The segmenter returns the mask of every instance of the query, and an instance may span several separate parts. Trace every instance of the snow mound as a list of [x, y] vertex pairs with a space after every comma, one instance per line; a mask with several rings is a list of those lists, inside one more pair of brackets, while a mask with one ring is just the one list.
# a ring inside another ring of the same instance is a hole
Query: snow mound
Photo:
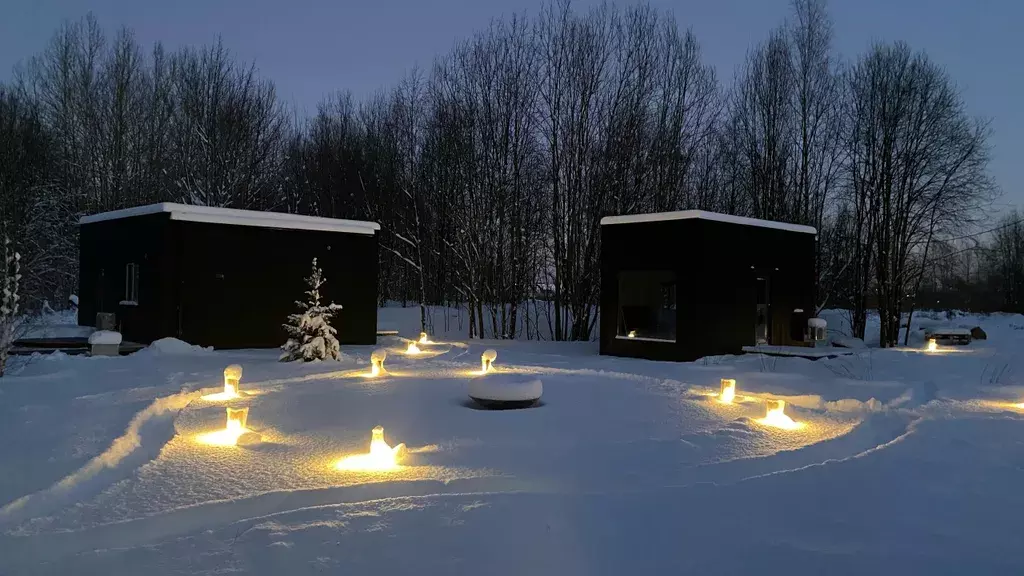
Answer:
[[541, 396], [544, 389], [540, 379], [516, 379], [506, 376], [485, 376], [471, 380], [469, 386], [469, 396], [475, 400], [481, 400], [493, 402], [518, 402], [537, 401]]
[[834, 335], [831, 339], [831, 344], [836, 347], [840, 347], [854, 349], [864, 349], [868, 347], [862, 339], [850, 336], [844, 336]]
[[122, 336], [119, 332], [113, 331], [96, 331], [90, 335], [88, 341], [90, 345], [119, 345], [122, 341]]
[[213, 353], [213, 347], [206, 348], [197, 345], [193, 345], [175, 338], [168, 337], [155, 341], [143, 351], [151, 354], [171, 356], [209, 355]]

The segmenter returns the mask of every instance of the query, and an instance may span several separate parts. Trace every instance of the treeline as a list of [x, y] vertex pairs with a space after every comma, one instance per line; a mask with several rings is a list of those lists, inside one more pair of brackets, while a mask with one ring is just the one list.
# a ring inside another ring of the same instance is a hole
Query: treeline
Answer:
[[[954, 84], [940, 66], [903, 44], [876, 44], [850, 63], [834, 53], [825, 0], [794, 0], [790, 19], [751, 50], [735, 77], [725, 84], [702, 58], [699, 43], [673, 16], [644, 5], [626, 8], [604, 5], [579, 13], [563, 2], [547, 3], [535, 17], [498, 20], [424, 69], [413, 69], [392, 88], [360, 102], [343, 92], [325, 99], [313, 117], [299, 120], [276, 97], [273, 84], [231, 58], [222, 45], [167, 53], [159, 45], [146, 56], [127, 30], [108, 41], [91, 18], [62, 27], [44, 53], [26, 63], [0, 97], [0, 220], [26, 252], [30, 298], [67, 298], [77, 274], [76, 219], [81, 214], [160, 201], [172, 201], [374, 220], [382, 224], [380, 299], [462, 307], [469, 320], [469, 337], [587, 339], [594, 333], [599, 297], [600, 218], [609, 215], [695, 208], [807, 224], [819, 229], [819, 305], [853, 309], [855, 329], [862, 334], [869, 303], [876, 304], [884, 320], [882, 344], [896, 344], [900, 311], [912, 307], [942, 249], [982, 219], [995, 190], [987, 175], [987, 125], [968, 116]], [[1005, 292], [1005, 306], [1020, 306]]]

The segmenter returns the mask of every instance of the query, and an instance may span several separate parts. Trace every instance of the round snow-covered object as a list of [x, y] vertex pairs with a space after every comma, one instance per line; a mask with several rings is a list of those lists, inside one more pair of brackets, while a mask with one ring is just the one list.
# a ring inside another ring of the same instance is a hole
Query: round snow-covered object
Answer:
[[543, 386], [541, 380], [535, 378], [531, 379], [517, 379], [512, 375], [492, 375], [472, 379], [469, 384], [469, 396], [475, 401], [483, 406], [491, 408], [517, 408], [530, 406], [539, 400], [543, 391]]
[[817, 318], [811, 318], [807, 320], [808, 326], [814, 328], [827, 328], [827, 322], [825, 319]]
[[224, 377], [227, 379], [237, 380], [241, 380], [243, 370], [241, 366], [237, 364], [233, 364], [226, 367], [224, 371]]
[[90, 334], [88, 341], [90, 345], [119, 345], [122, 341], [122, 336], [119, 332], [113, 331], [97, 331]]
[[382, 348], [378, 348], [371, 353], [371, 362], [382, 362], [386, 359], [387, 355], [386, 349]]
[[496, 350], [492, 349], [486, 349], [482, 355], [482, 359], [492, 362], [496, 359], [497, 355]]

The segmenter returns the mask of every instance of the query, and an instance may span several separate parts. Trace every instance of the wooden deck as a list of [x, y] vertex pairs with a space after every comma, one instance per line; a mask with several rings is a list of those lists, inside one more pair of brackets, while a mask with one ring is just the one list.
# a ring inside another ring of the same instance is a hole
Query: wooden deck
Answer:
[[[69, 355], [87, 355], [90, 351], [90, 346], [86, 337], [56, 337], [54, 338], [27, 338], [16, 340], [13, 344], [10, 354], [14, 356], [29, 356], [36, 353], [45, 354], [59, 352]], [[119, 345], [119, 355], [128, 355], [143, 349], [147, 345], [125, 341]]]

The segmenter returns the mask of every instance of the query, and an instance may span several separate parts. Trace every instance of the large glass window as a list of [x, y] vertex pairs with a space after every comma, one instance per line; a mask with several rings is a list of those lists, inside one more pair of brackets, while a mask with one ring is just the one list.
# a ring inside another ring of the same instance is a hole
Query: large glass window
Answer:
[[676, 279], [673, 271], [658, 271], [620, 271], [618, 277], [618, 293], [619, 301], [617, 337], [676, 342]]

